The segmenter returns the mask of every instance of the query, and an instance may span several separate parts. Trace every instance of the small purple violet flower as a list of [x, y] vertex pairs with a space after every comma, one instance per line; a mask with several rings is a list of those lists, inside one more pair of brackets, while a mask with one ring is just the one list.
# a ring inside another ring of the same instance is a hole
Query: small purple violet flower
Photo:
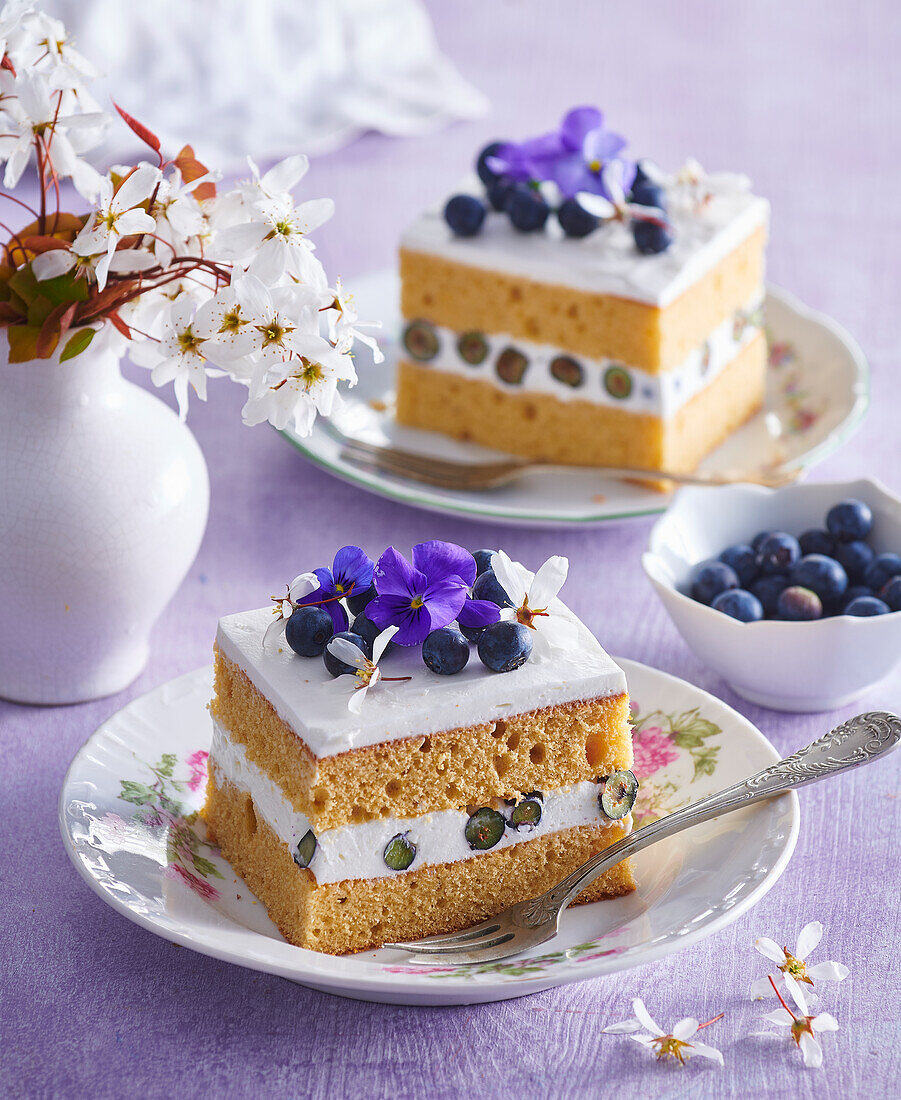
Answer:
[[457, 616], [457, 621], [460, 626], [472, 629], [476, 629], [493, 624], [499, 620], [501, 616], [499, 606], [491, 601], [485, 600], [477, 600], [467, 597]]
[[320, 587], [297, 601], [297, 605], [321, 605], [331, 616], [336, 633], [347, 630], [348, 618], [340, 599], [355, 593], [362, 593], [373, 584], [374, 563], [359, 546], [348, 545], [337, 551], [331, 570], [324, 567], [313, 570], [320, 583]]
[[412, 565], [393, 547], [389, 547], [381, 556], [374, 569], [374, 580], [377, 596], [367, 605], [366, 614], [380, 631], [393, 625], [399, 628], [393, 640], [402, 646], [420, 645], [431, 631], [447, 625], [456, 619], [468, 597], [468, 590], [476, 577], [476, 564], [471, 554], [455, 544], [435, 540], [415, 545], [412, 549]]
[[487, 159], [491, 169], [514, 180], [551, 180], [557, 184], [565, 198], [571, 198], [578, 192], [591, 192], [613, 200], [607, 189], [603, 174], [603, 168], [616, 160], [623, 165], [623, 179], [627, 193], [631, 188], [636, 169], [634, 164], [620, 156], [628, 143], [622, 136], [605, 128], [603, 114], [597, 108], [584, 106], [572, 109], [563, 118], [558, 130], [518, 144], [508, 143], [501, 146], [494, 157]]

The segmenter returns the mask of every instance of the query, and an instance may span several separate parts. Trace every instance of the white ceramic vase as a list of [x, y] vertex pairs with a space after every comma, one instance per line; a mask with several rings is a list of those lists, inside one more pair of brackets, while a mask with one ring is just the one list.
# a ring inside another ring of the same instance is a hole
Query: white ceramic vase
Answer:
[[150, 629], [186, 574], [198, 551], [208, 515], [209, 479], [202, 453], [191, 432], [161, 400], [121, 377], [119, 363], [125, 341], [107, 326], [81, 355], [60, 364], [58, 357], [10, 365], [5, 338], [0, 349], [0, 697], [33, 704], [73, 703], [112, 694], [130, 684], [146, 666]]

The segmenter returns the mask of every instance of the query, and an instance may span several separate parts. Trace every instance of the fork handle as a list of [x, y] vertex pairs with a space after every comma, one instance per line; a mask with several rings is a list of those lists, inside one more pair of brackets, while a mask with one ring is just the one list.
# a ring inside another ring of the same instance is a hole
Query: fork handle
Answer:
[[643, 827], [597, 854], [553, 888], [520, 910], [516, 922], [532, 927], [554, 920], [591, 882], [625, 858], [694, 825], [858, 766], [870, 763], [895, 748], [901, 738], [901, 718], [888, 712], [868, 712], [849, 719], [824, 736], [779, 762], [718, 793], [690, 804]]

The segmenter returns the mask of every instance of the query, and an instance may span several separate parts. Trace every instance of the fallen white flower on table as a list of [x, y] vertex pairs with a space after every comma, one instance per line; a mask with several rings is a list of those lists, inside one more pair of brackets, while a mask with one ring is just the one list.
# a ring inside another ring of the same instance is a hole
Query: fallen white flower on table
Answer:
[[[684, 1066], [686, 1058], [695, 1055], [714, 1060], [720, 1065], [724, 1064], [722, 1053], [713, 1047], [693, 1040], [693, 1036], [702, 1028], [706, 1027], [722, 1018], [722, 1013], [703, 1024], [690, 1017], [680, 1020], [669, 1033], [665, 1033], [650, 1016], [641, 998], [635, 997], [632, 1003], [634, 1018], [604, 1027], [604, 1033], [627, 1034], [630, 1038], [644, 1046], [660, 1060], [672, 1058]], [[635, 1034], [643, 1030], [643, 1034]]]
[[[764, 1020], [783, 1029], [787, 1026], [789, 1030], [789, 1036], [795, 1043], [801, 1052], [805, 1065], [815, 1068], [821, 1067], [823, 1060], [823, 1051], [817, 1037], [818, 1033], [838, 1030], [839, 1026], [834, 1017], [825, 1012], [815, 1016], [810, 1014], [808, 1004], [801, 987], [796, 981], [786, 982], [787, 991], [800, 1011], [800, 1016], [791, 1010], [777, 988], [771, 976], [768, 981], [783, 1007], [763, 1016]], [[758, 1037], [778, 1037], [776, 1032], [753, 1032]]]
[[577, 628], [571, 619], [551, 609], [550, 605], [565, 582], [568, 570], [568, 559], [561, 556], [550, 557], [534, 575], [519, 563], [513, 562], [502, 549], [491, 556], [491, 567], [513, 606], [501, 610], [501, 619], [518, 622], [532, 629], [533, 655], [538, 658], [548, 657], [552, 650], [568, 650], [577, 643]]
[[[774, 940], [763, 936], [755, 940], [755, 948], [768, 959], [776, 963], [789, 989], [795, 983], [804, 983], [812, 987], [816, 981], [842, 981], [850, 972], [846, 966], [829, 960], [809, 967], [805, 961], [820, 943], [824, 930], [820, 922], [814, 921], [807, 924], [799, 934], [794, 953], [789, 952], [787, 947], [780, 948]], [[752, 1000], [772, 995], [774, 987], [767, 976], [753, 983], [751, 987]]]

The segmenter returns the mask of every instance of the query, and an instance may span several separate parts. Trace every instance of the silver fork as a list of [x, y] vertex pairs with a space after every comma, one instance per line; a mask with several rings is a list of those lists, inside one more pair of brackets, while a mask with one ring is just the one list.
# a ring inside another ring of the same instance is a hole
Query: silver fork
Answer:
[[503, 912], [468, 929], [449, 935], [437, 935], [406, 943], [388, 943], [383, 946], [401, 949], [427, 958], [452, 963], [479, 963], [507, 958], [540, 945], [556, 935], [562, 913], [577, 895], [599, 876], [625, 858], [694, 825], [841, 772], [871, 762], [895, 748], [901, 736], [901, 718], [888, 712], [867, 712], [847, 720], [826, 735], [787, 758], [714, 795], [691, 804], [637, 830], [590, 859], [553, 888], [534, 899], [515, 904]]
[[459, 491], [485, 491], [501, 487], [537, 468], [545, 472], [566, 473], [578, 469], [590, 469], [601, 478], [658, 480], [665, 479], [678, 484], [712, 486], [745, 483], [774, 487], [780, 487], [796, 481], [802, 473], [802, 467], [777, 467], [731, 473], [681, 472], [622, 466], [610, 467], [578, 467], [554, 465], [533, 460], [512, 457], [504, 460], [472, 463], [441, 459], [392, 447], [374, 445], [360, 440], [336, 434], [342, 445], [340, 457], [353, 465], [371, 472], [377, 471], [440, 488]]

